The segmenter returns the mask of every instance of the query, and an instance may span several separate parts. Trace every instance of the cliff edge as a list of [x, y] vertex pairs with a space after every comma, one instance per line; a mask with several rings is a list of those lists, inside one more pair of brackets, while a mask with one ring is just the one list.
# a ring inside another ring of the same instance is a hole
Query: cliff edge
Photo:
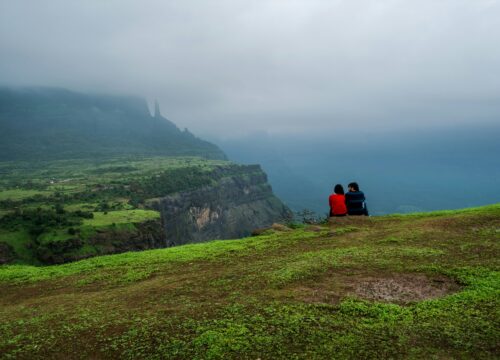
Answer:
[[292, 215], [291, 211], [273, 194], [271, 186], [267, 183], [267, 176], [258, 165], [243, 166], [239, 165], [219, 167], [213, 171], [214, 183], [193, 190], [179, 192], [149, 201], [148, 206], [160, 212], [167, 242], [169, 246], [205, 241], [215, 239], [227, 239], [248, 236], [252, 230], [289, 219]]

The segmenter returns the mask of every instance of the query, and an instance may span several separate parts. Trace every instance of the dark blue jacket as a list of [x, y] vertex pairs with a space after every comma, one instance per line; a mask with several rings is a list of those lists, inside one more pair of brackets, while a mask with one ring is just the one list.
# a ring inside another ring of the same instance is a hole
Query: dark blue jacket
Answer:
[[345, 195], [347, 210], [349, 215], [364, 215], [368, 216], [368, 211], [366, 205], [364, 193], [361, 190], [356, 192], [347, 192]]

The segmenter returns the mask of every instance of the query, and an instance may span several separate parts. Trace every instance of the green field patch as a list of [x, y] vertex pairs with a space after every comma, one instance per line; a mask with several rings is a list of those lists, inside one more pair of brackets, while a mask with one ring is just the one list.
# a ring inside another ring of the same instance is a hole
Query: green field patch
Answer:
[[123, 231], [132, 232], [137, 229], [135, 223], [110, 223], [112, 224], [98, 226], [92, 225], [83, 225], [79, 227], [79, 232], [80, 238], [85, 240], [95, 236], [98, 232], [103, 231]]
[[115, 224], [139, 223], [144, 222], [150, 220], [155, 220], [160, 218], [160, 213], [156, 211], [150, 210], [134, 209], [136, 210], [125, 210], [105, 212], [94, 212], [94, 219], [83, 219], [83, 226], [102, 227], [109, 226]]
[[24, 189], [9, 189], [11, 190], [6, 190], [0, 191], [0, 201], [7, 200], [17, 201], [33, 197], [37, 195], [46, 196], [51, 194], [51, 192], [38, 190]]
[[379, 220], [384, 221], [397, 218], [401, 219], [405, 219], [412, 220], [418, 218], [425, 218], [447, 216], [466, 215], [470, 215], [474, 214], [478, 215], [482, 214], [489, 215], [496, 214], [500, 215], [500, 204], [493, 204], [491, 205], [476, 207], [453, 210], [441, 210], [429, 212], [418, 212], [406, 214], [393, 214], [372, 218], [375, 220]]
[[54, 183], [56, 184], [49, 185], [47, 188], [53, 192], [59, 192], [67, 194], [75, 193], [83, 191], [87, 188], [86, 187], [83, 183], [79, 184], [62, 184]]
[[73, 235], [69, 234], [67, 229], [54, 229], [50, 231], [42, 234], [38, 237], [39, 242], [42, 244], [46, 244], [52, 242], [62, 241], [70, 239], [75, 237], [74, 233]]
[[80, 210], [83, 211], [93, 211], [96, 207], [99, 204], [97, 203], [77, 203], [75, 204], [70, 204], [64, 205], [64, 209], [67, 211], [71, 211], [72, 212]]

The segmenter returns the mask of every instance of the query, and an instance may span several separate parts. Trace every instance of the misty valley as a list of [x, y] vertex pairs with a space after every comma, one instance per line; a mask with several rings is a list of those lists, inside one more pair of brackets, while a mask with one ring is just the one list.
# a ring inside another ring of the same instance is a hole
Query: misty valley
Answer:
[[159, 248], [194, 242], [248, 236], [252, 230], [294, 217], [292, 213], [273, 193], [266, 176], [258, 165], [238, 165], [226, 160], [225, 154], [214, 145], [196, 138], [186, 130], [182, 131], [161, 115], [158, 103], [152, 116], [144, 100], [135, 98], [77, 94], [63, 89], [32, 88], [0, 91], [0, 120], [2, 139], [2, 153], [0, 189], [0, 263], [51, 264], [69, 262], [93, 256], [136, 250]]
[[[184, 157], [134, 159], [123, 158], [91, 161], [85, 160], [63, 160], [33, 164], [23, 163], [2, 163], [0, 169], [3, 175], [0, 185], [4, 190], [0, 192], [0, 263], [52, 264], [78, 260], [92, 256], [121, 252], [165, 247], [184, 243], [221, 238], [231, 238], [249, 235], [253, 229], [286, 216], [288, 210], [272, 195], [265, 176], [258, 167], [238, 166], [226, 161]], [[231, 183], [236, 200], [210, 198], [210, 193], [215, 192], [222, 182], [227, 188]], [[176, 203], [168, 196], [175, 193], [184, 195], [185, 211], [170, 208]], [[195, 189], [203, 189], [203, 200], [192, 199]], [[253, 211], [251, 219], [244, 218], [238, 212]], [[238, 226], [231, 226], [225, 223], [225, 217], [238, 222]], [[216, 227], [213, 223], [214, 217], [218, 219]]]
[[500, 141], [500, 125], [460, 126], [450, 129], [421, 130], [412, 132], [395, 130], [366, 135], [361, 129], [332, 131], [330, 135], [320, 137], [275, 135], [264, 133], [246, 136], [236, 140], [213, 139], [230, 158], [241, 163], [260, 163], [267, 174], [274, 191], [293, 211], [300, 211], [305, 208], [312, 210], [319, 216], [324, 217], [328, 210], [327, 198], [336, 183], [346, 185], [352, 181], [357, 181], [366, 194], [371, 214], [379, 215], [462, 208], [496, 203], [500, 197]]
[[0, 360], [401, 360], [500, 359], [500, 45], [500, 0], [356, 0], [183, 1], [171, 0], [124, 1], [118, 0], [0, 0]]
[[[349, 141], [331, 144], [328, 139], [288, 139], [263, 136], [208, 142], [177, 126], [163, 115], [157, 102], [151, 115], [146, 100], [128, 96], [86, 94], [57, 88], [1, 88], [0, 101], [0, 358], [190, 359], [471, 358], [490, 358], [498, 355], [498, 318], [500, 279], [498, 264], [500, 225], [496, 128], [481, 136], [418, 137], [392, 143], [379, 139], [350, 148]], [[357, 179], [366, 193], [371, 216], [328, 216], [327, 200], [335, 183], [345, 183]]]

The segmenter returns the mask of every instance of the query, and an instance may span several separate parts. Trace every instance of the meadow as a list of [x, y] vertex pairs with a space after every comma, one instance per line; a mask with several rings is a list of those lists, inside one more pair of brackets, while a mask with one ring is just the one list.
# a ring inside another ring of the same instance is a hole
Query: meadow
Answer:
[[256, 359], [462, 358], [491, 359], [500, 356], [500, 270], [499, 266], [500, 204], [473, 209], [366, 218], [338, 218], [321, 225], [274, 226], [253, 237], [98, 257], [56, 266], [4, 265], [0, 269], [0, 357], [5, 359], [72, 358], [175, 359]]

